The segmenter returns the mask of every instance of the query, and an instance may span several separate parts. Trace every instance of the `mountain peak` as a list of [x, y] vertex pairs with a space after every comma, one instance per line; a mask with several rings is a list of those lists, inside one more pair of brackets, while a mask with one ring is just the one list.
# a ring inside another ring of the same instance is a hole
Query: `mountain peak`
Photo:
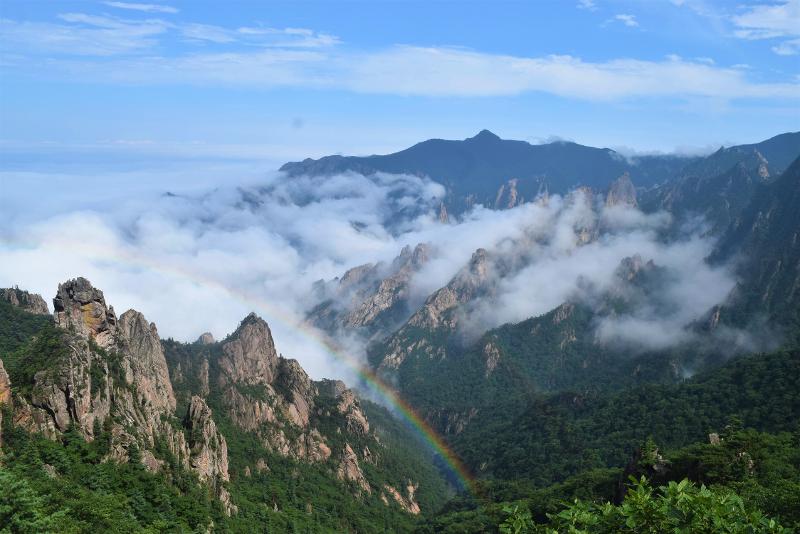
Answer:
[[474, 137], [466, 139], [469, 141], [475, 141], [490, 142], [499, 141], [502, 139], [492, 132], [486, 129], [484, 129], [474, 136]]

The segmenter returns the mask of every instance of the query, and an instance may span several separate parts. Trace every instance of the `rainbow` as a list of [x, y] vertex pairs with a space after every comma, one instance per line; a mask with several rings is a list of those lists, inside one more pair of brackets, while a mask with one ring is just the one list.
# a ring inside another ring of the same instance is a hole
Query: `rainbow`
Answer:
[[[209, 277], [188, 270], [182, 267], [155, 262], [140, 254], [118, 247], [101, 247], [75, 240], [59, 240], [57, 246], [66, 248], [71, 253], [80, 252], [83, 258], [104, 263], [115, 262], [128, 267], [142, 268], [168, 275], [182, 278], [202, 287], [209, 287], [223, 292], [250, 307], [265, 314], [270, 321], [275, 321], [297, 333], [352, 370], [365, 386], [406, 423], [434, 455], [442, 459], [458, 491], [465, 491], [477, 496], [475, 479], [463, 463], [442, 438], [409, 403], [402, 398], [399, 393], [370, 369], [362, 365], [344, 351], [330, 338], [311, 326], [298, 321], [290, 315], [278, 309], [263, 299]], [[0, 237], [0, 242], [13, 247], [12, 241]], [[15, 242], [18, 248], [22, 244]]]

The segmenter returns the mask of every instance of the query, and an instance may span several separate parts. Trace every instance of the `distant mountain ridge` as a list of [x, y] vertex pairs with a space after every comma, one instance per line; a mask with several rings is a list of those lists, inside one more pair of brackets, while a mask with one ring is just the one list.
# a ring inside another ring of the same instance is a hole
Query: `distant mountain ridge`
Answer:
[[647, 155], [628, 158], [608, 148], [596, 148], [565, 141], [536, 145], [524, 141], [506, 140], [487, 130], [483, 130], [475, 136], [464, 140], [430, 139], [393, 154], [361, 157], [335, 155], [284, 164], [280, 169], [290, 176], [309, 175], [327, 175], [352, 172], [368, 175], [378, 172], [424, 175], [446, 186], [448, 192], [444, 202], [450, 213], [459, 213], [478, 203], [491, 207], [512, 207], [544, 191], [563, 194], [576, 187], [585, 186], [602, 191], [626, 171], [637, 187], [646, 189], [679, 178], [685, 169], [700, 167], [696, 170], [708, 175], [712, 170], [703, 168], [704, 163], [719, 169], [716, 174], [726, 171], [735, 165], [743, 156], [757, 150], [780, 172], [796, 157], [800, 148], [800, 132], [782, 134], [760, 143], [723, 148], [712, 157], [668, 155]]

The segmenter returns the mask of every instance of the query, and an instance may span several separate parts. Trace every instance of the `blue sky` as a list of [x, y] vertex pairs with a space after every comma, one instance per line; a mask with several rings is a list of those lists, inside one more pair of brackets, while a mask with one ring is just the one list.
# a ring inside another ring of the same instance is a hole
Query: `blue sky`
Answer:
[[615, 1], [609, 0], [524, 1], [216, 2], [28, 2], [5, 0], [0, 6], [0, 144], [4, 170], [79, 173], [109, 167], [127, 169], [145, 166], [167, 168], [182, 161], [247, 162], [249, 171], [293, 159], [335, 153], [369, 154], [393, 151], [430, 137], [465, 138], [486, 127], [504, 137], [539, 142], [558, 137], [591, 145], [644, 151], [701, 150], [724, 144], [751, 142], [799, 128], [800, 112], [800, 0], [721, 2], [686, 0]]

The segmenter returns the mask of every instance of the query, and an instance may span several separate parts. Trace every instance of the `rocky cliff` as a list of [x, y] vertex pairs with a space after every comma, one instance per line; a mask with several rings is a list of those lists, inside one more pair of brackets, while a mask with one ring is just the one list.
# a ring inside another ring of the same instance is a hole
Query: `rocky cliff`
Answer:
[[0, 288], [0, 300], [4, 300], [30, 313], [44, 315], [49, 314], [49, 310], [45, 301], [39, 294], [31, 293], [15, 287], [13, 288]]
[[[15, 423], [31, 431], [38, 431], [54, 439], [73, 425], [88, 440], [96, 439], [102, 430], [110, 434], [110, 449], [105, 461], [127, 462], [133, 446], [141, 452], [141, 461], [150, 471], [160, 471], [165, 460], [159, 457], [157, 443], [162, 443], [186, 468], [194, 471], [213, 486], [228, 512], [233, 511], [222, 483], [227, 481], [227, 457], [223, 461], [219, 456], [224, 454], [224, 439], [216, 430], [209, 412], [191, 408], [183, 419], [176, 416], [176, 403], [165, 358], [155, 325], [147, 322], [142, 314], [133, 310], [127, 311], [118, 319], [112, 308], [106, 305], [103, 293], [82, 277], [59, 285], [54, 304], [54, 331], [51, 345], [34, 346], [34, 351], [53, 350], [48, 355], [38, 354], [40, 369], [33, 372], [31, 384], [24, 384], [11, 398]], [[205, 461], [209, 449], [220, 451], [213, 462]]]
[[366, 338], [377, 339], [384, 337], [409, 317], [412, 312], [410, 300], [410, 285], [413, 278], [429, 260], [431, 255], [430, 247], [425, 244], [419, 244], [413, 248], [405, 246], [390, 265], [376, 264], [363, 265], [349, 270], [339, 279], [329, 283], [327, 289], [319, 288], [326, 293], [326, 298], [308, 315], [308, 322], [332, 334], [344, 331], [351, 333], [358, 333]]
[[[370, 477], [364, 468], [364, 464], [375, 465], [388, 453], [373, 430], [355, 393], [339, 380], [313, 381], [296, 360], [278, 354], [269, 325], [257, 315], [249, 314], [231, 335], [219, 342], [206, 344], [166, 344], [170, 371], [179, 399], [207, 398], [219, 415], [239, 432], [257, 437], [265, 455], [247, 458], [238, 474], [247, 478], [269, 470], [268, 455], [328, 470], [336, 479], [350, 486], [354, 495], [369, 495], [383, 486], [383, 482]], [[357, 283], [359, 273], [350, 273], [342, 278], [343, 283]]]
[[628, 172], [626, 172], [615, 180], [611, 185], [607, 193], [606, 200], [606, 206], [615, 206], [620, 205], [632, 207], [637, 207], [637, 199], [636, 190]]
[[0, 360], [0, 445], [2, 445], [2, 429], [3, 419], [2, 421], [3, 414], [2, 407], [9, 404], [11, 401], [11, 383], [8, 375], [4, 368], [2, 360]]
[[[16, 353], [8, 374], [0, 360], [0, 405], [9, 405], [14, 425], [56, 440], [75, 429], [88, 441], [97, 441], [104, 451], [102, 461], [124, 463], [136, 459], [150, 472], [181, 478], [176, 469], [190, 471], [220, 501], [226, 514], [236, 514], [235, 477], [257, 477], [271, 472], [296, 473], [296, 467], [287, 472], [287, 465], [307, 466], [335, 486], [347, 488], [350, 498], [357, 500], [388, 491], [382, 487], [419, 487], [412, 470], [401, 470], [400, 477], [387, 477], [380, 472], [386, 460], [397, 471], [397, 464], [370, 423], [357, 395], [338, 380], [313, 381], [297, 361], [278, 354], [268, 323], [253, 313], [247, 316], [233, 333], [218, 343], [208, 334], [193, 344], [160, 340], [157, 328], [139, 312], [130, 309], [118, 317], [101, 292], [86, 279], [80, 278], [60, 284], [55, 300], [53, 320], [29, 340], [22, 353]], [[384, 501], [398, 513], [418, 513], [413, 491]], [[402, 256], [409, 260], [397, 268], [398, 272], [414, 262], [410, 249]], [[231, 441], [238, 454], [232, 463]], [[242, 443], [249, 443], [249, 452], [242, 450]], [[0, 419], [0, 440], [4, 422]], [[382, 499], [374, 501], [382, 509]]]

